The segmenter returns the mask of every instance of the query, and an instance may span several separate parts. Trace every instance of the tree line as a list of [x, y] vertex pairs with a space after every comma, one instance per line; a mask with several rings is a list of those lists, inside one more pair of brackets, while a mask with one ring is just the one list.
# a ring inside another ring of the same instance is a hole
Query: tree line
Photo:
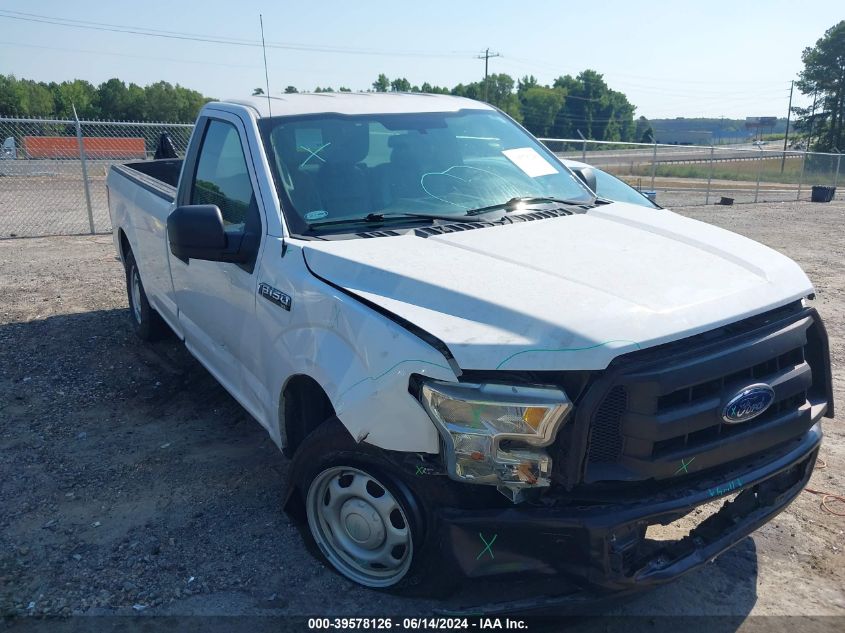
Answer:
[[[652, 142], [653, 136], [651, 125], [645, 117], [634, 118], [635, 107], [623, 93], [610, 88], [600, 73], [588, 69], [574, 77], [570, 75], [560, 76], [550, 85], [541, 85], [532, 74], [517, 80], [504, 73], [488, 75], [487, 80], [457, 85], [451, 88], [424, 83], [420, 85], [411, 84], [405, 77], [391, 79], [382, 72], [372, 84], [371, 90], [377, 92], [412, 92], [454, 95], [487, 102], [497, 107], [521, 123], [534, 134], [541, 137], [579, 138], [579, 134], [591, 140]], [[335, 92], [332, 87], [318, 87], [314, 92]], [[294, 86], [287, 86], [285, 93], [299, 92]], [[265, 94], [262, 88], [255, 88], [254, 95]], [[338, 92], [349, 92], [350, 88], [340, 87]]]
[[53, 82], [49, 83], [17, 78], [12, 75], [0, 75], [0, 116], [73, 118], [74, 107], [79, 119], [185, 122], [193, 122], [200, 108], [211, 99], [194, 90], [161, 81], [142, 87], [134, 83], [127, 84], [119, 79], [113, 78], [96, 86], [87, 81], [78, 79], [59, 83]]
[[[542, 85], [531, 75], [516, 80], [504, 73], [490, 75], [486, 80], [457, 85], [451, 88], [429, 84], [413, 85], [404, 77], [391, 79], [381, 73], [368, 89], [377, 92], [414, 92], [455, 95], [488, 102], [506, 112], [537, 136], [575, 138], [615, 141], [650, 141], [653, 137], [650, 124], [644, 117], [634, 120], [635, 108], [623, 93], [610, 88], [598, 72], [586, 69], [574, 77], [570, 75], [560, 76], [550, 85]], [[80, 119], [192, 122], [203, 104], [211, 100], [198, 92], [162, 81], [143, 87], [114, 78], [95, 86], [84, 80], [45, 83], [0, 74], [0, 115], [72, 118], [74, 107]], [[317, 86], [313, 92], [334, 92], [334, 88]], [[284, 93], [299, 92], [295, 86], [286, 86]], [[252, 95], [263, 95], [265, 90], [256, 87]], [[341, 86], [338, 92], [351, 92], [350, 88]]]

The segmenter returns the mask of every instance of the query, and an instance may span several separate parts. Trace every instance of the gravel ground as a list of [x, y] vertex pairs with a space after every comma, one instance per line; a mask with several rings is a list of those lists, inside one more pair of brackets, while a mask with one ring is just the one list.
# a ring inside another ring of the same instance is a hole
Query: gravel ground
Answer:
[[[109, 236], [43, 238], [0, 241], [0, 478], [0, 613], [7, 617], [24, 614], [287, 614], [336, 615], [430, 614], [434, 604], [365, 590], [342, 579], [309, 555], [295, 526], [279, 508], [289, 465], [262, 430], [174, 339], [143, 346], [130, 333], [122, 273]], [[805, 493], [779, 517], [709, 566], [613, 610], [616, 615], [761, 614], [845, 615], [845, 519], [822, 513], [818, 497]], [[845, 406], [845, 202], [820, 205], [794, 203], [677, 209], [684, 214], [746, 234], [796, 258], [817, 285], [817, 307], [825, 318], [832, 344], [835, 389], [841, 412]], [[826, 440], [821, 453], [828, 467], [813, 474], [812, 487], [845, 493], [845, 445], [840, 415], [826, 424]]]

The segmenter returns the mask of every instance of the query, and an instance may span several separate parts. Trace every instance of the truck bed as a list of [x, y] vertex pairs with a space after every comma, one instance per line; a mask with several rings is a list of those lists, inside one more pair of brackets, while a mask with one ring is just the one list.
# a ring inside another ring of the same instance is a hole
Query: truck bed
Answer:
[[183, 161], [182, 159], [163, 159], [159, 160], [141, 161], [112, 166], [113, 170], [157, 196], [171, 202], [175, 201], [176, 191]]
[[122, 252], [122, 234], [128, 240], [142, 277], [148, 301], [179, 335], [179, 330], [174, 292], [170, 276], [168, 239], [166, 231], [167, 219], [176, 201], [178, 181], [183, 161], [174, 158], [148, 161], [140, 161], [112, 166], [106, 181], [109, 194], [109, 211], [113, 227], [120, 227], [115, 233], [115, 242], [118, 252]]

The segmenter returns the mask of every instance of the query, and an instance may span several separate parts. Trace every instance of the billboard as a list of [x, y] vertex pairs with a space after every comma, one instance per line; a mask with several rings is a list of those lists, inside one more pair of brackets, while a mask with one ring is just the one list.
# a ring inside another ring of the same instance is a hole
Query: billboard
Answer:
[[777, 123], [777, 117], [746, 117], [745, 127], [748, 129], [767, 128], [773, 128]]

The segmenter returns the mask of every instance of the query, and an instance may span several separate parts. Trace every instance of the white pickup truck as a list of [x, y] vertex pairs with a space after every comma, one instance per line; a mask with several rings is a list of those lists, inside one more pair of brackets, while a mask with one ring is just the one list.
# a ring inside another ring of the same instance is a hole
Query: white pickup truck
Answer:
[[[559, 159], [505, 114], [481, 102], [445, 96], [395, 94], [304, 94], [209, 103], [201, 111], [184, 160], [160, 160], [113, 166], [107, 181], [115, 245], [125, 266], [132, 323], [142, 339], [152, 339], [168, 327], [293, 459], [287, 506], [329, 564], [363, 586], [435, 594], [465, 577], [505, 579], [496, 601], [540, 600], [547, 605], [645, 588], [672, 579], [717, 556], [775, 515], [798, 494], [811, 473], [822, 437], [820, 419], [833, 413], [828, 344], [822, 321], [811, 306], [813, 287], [801, 269], [787, 257], [742, 236], [663, 210], [597, 198]], [[715, 500], [722, 504], [680, 539], [653, 538], [654, 529]]]

